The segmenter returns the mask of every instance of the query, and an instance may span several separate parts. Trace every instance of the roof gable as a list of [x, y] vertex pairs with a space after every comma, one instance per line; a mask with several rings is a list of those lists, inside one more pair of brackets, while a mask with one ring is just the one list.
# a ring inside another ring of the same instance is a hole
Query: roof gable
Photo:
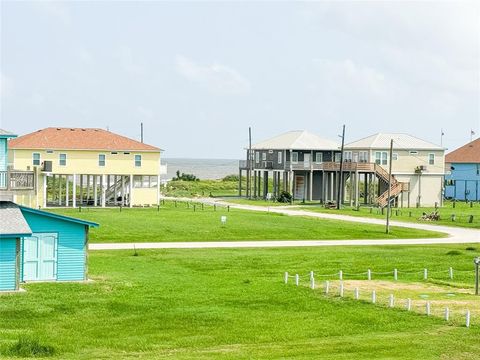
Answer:
[[445, 162], [450, 163], [480, 163], [480, 137], [455, 150], [446, 155]]
[[15, 236], [29, 236], [32, 232], [28, 224], [22, 214], [18, 205], [12, 202], [6, 201], [0, 201], [0, 237]]
[[160, 152], [159, 148], [149, 145], [140, 142], [112, 132], [96, 128], [57, 128], [49, 127], [38, 131], [21, 136], [15, 139], [10, 140], [8, 145], [10, 149], [44, 149], [73, 150], [97, 150], [120, 151], [145, 151]]
[[284, 150], [339, 150], [339, 145], [333, 141], [319, 137], [315, 134], [305, 131], [290, 131], [277, 136], [258, 143], [252, 146], [252, 149], [261, 149]]
[[408, 134], [398, 133], [378, 133], [373, 135], [363, 138], [345, 145], [345, 148], [350, 149], [358, 148], [377, 149], [386, 149], [390, 148], [390, 142], [392, 138], [394, 141], [394, 148], [401, 148], [409, 150], [444, 150], [444, 148]]
[[77, 223], [80, 224], [92, 227], [97, 227], [100, 225], [97, 223], [88, 221], [76, 218], [66, 216], [53, 213], [45, 211], [35, 209], [23, 206], [17, 206], [21, 209], [22, 213], [23, 211], [31, 213], [53, 218], [64, 221]]

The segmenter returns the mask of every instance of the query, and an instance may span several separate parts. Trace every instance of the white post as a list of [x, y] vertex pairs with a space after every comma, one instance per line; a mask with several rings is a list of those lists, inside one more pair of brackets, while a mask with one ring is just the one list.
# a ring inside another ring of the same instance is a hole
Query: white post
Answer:
[[66, 175], [65, 178], [66, 182], [65, 195], [65, 204], [67, 208], [69, 204], [69, 175]]
[[354, 294], [355, 300], [358, 300], [359, 298], [359, 290], [357, 286], [354, 290]]
[[315, 281], [313, 277], [311, 277], [310, 281], [310, 285], [311, 289], [315, 289]]
[[129, 207], [132, 208], [133, 206], [133, 190], [133, 176], [134, 175], [130, 174], [129, 191]]
[[314, 277], [314, 272], [312, 271], [310, 271], [310, 279], [311, 281]]
[[396, 269], [394, 269], [394, 280], [397, 281], [398, 279], [398, 270]]
[[108, 185], [106, 183], [106, 178], [105, 174], [103, 174], [101, 180], [101, 206], [104, 207], [106, 206], [106, 190]]
[[448, 307], [445, 308], [444, 317], [446, 321], [449, 321], [450, 313], [450, 311]]
[[371, 280], [371, 269], [368, 269], [367, 272], [367, 276], [368, 280]]
[[407, 306], [407, 311], [410, 311], [411, 309], [412, 302], [410, 298], [408, 298], [407, 300], [407, 304], [406, 308]]
[[43, 200], [42, 207], [45, 208], [46, 208], [47, 200], [47, 177], [46, 173], [43, 177]]
[[299, 276], [297, 273], [295, 276], [295, 285], [298, 286], [299, 286]]
[[339, 279], [342, 280], [343, 280], [343, 272], [341, 269], [339, 272]]
[[468, 309], [466, 312], [466, 327], [469, 328], [470, 326], [470, 312]]
[[452, 279], [453, 279], [453, 269], [451, 266], [449, 269], [449, 278]]
[[430, 303], [428, 300], [426, 303], [426, 315], [429, 316], [430, 316], [431, 312], [431, 308]]
[[340, 286], [339, 290], [340, 294], [340, 297], [343, 297], [344, 295], [344, 286], [343, 282], [340, 282]]
[[328, 279], [325, 283], [325, 294], [328, 295], [329, 291], [329, 283]]
[[392, 307], [390, 308], [394, 307], [394, 296], [395, 295], [391, 294], [389, 296], [389, 307]]
[[97, 206], [98, 204], [97, 198], [98, 198], [97, 181], [97, 175], [93, 175], [93, 190], [94, 206]]
[[72, 177], [72, 207], [75, 208], [76, 208], [76, 174], [73, 174]]
[[372, 303], [376, 303], [376, 293], [374, 289], [372, 292]]
[[424, 272], [424, 280], [427, 280], [428, 278], [428, 271], [425, 267]]
[[157, 175], [157, 205], [160, 205], [160, 179], [161, 181], [160, 175]]
[[284, 281], [286, 285], [288, 282], [288, 272], [285, 272], [284, 277]]

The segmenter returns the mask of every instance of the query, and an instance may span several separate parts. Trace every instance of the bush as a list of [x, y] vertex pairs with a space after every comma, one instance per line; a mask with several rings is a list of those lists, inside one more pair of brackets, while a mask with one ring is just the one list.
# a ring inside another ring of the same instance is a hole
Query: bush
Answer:
[[453, 250], [449, 251], [445, 254], [448, 255], [461, 255], [462, 253], [460, 251], [456, 250]]
[[279, 196], [278, 195], [277, 201], [283, 203], [290, 203], [292, 200], [292, 196], [289, 192], [283, 191], [282, 191]]
[[234, 181], [238, 182], [239, 180], [239, 175], [231, 174], [232, 175], [228, 175], [223, 178], [222, 177], [222, 181]]
[[476, 251], [477, 249], [477, 248], [469, 246], [468, 248], [467, 246], [465, 250], [470, 251]]
[[180, 173], [179, 169], [178, 171], [177, 169], [176, 174], [177, 176], [173, 178], [172, 177], [172, 181], [199, 181], [200, 179], [195, 176], [196, 175], [190, 174]]
[[55, 352], [54, 346], [44, 345], [40, 344], [39, 340], [22, 337], [8, 349], [7, 354], [11, 356], [22, 357], [42, 357], [53, 356]]

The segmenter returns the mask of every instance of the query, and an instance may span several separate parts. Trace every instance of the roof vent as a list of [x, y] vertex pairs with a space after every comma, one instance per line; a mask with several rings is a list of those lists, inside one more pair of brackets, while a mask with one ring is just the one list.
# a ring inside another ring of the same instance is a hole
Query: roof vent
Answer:
[[61, 130], [61, 128], [56, 128], [57, 131]]
[[83, 131], [86, 131], [86, 129], [84, 128], [80, 129]]
[[71, 128], [70, 131], [75, 131], [75, 129], [73, 128]]

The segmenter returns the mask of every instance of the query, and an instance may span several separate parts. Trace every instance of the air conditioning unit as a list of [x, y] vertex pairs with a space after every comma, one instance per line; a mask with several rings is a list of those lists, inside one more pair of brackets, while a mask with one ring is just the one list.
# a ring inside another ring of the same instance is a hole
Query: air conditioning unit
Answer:
[[44, 161], [42, 164], [42, 171], [45, 172], [52, 172], [52, 161]]

